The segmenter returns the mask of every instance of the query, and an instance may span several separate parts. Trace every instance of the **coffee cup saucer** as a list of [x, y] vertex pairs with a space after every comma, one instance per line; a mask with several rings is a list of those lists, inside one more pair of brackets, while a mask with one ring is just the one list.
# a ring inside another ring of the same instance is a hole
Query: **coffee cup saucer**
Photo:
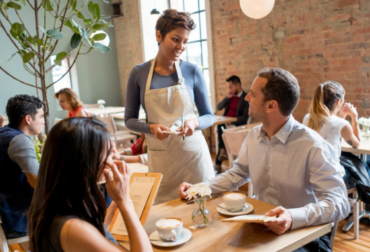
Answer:
[[232, 212], [228, 210], [227, 211], [224, 203], [222, 203], [217, 207], [217, 211], [221, 214], [232, 216], [244, 215], [249, 213], [253, 211], [253, 205], [249, 204], [250, 203], [245, 203], [245, 206], [242, 211], [234, 212]]
[[183, 228], [182, 233], [180, 238], [173, 242], [169, 241], [165, 241], [161, 240], [157, 231], [154, 231], [149, 237], [150, 240], [152, 244], [157, 246], [164, 247], [170, 247], [177, 246], [183, 244], [188, 241], [189, 241], [192, 236], [192, 232], [188, 229], [187, 228]]

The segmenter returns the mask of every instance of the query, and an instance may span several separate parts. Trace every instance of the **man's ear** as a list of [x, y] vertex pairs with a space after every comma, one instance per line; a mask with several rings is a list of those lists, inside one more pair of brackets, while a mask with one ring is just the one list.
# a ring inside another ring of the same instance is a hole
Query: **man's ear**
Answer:
[[278, 104], [276, 100], [271, 100], [266, 102], [267, 108], [267, 113], [270, 113], [276, 110], [277, 108], [278, 110]]
[[156, 32], [156, 39], [158, 43], [161, 43], [162, 41], [162, 35], [158, 29]]
[[29, 125], [30, 125], [32, 121], [32, 117], [30, 115], [26, 115], [24, 119], [24, 120], [28, 126]]

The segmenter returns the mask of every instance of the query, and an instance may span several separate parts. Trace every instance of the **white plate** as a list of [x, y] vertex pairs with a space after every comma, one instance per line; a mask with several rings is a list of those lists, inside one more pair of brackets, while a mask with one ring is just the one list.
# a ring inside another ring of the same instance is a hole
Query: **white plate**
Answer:
[[162, 133], [172, 135], [177, 135], [181, 132], [179, 131], [162, 131]]
[[253, 205], [252, 205], [248, 203], [244, 204], [246, 205], [246, 207], [243, 211], [235, 212], [231, 212], [227, 210], [222, 208], [220, 208], [223, 207], [225, 208], [225, 204], [223, 203], [221, 203], [220, 206], [222, 206], [217, 208], [217, 211], [222, 214], [232, 216], [244, 215], [249, 213], [253, 211]]
[[183, 244], [188, 241], [189, 241], [192, 236], [192, 232], [189, 230], [185, 228], [184, 227], [181, 236], [177, 241], [173, 242], [169, 242], [163, 241], [161, 240], [157, 231], [153, 232], [149, 237], [150, 240], [152, 244], [157, 246], [164, 247], [170, 247], [177, 246]]

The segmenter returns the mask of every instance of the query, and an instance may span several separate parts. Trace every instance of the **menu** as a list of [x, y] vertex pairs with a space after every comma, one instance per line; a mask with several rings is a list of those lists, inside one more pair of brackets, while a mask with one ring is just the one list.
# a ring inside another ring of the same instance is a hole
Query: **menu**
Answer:
[[[135, 177], [132, 182], [130, 186], [130, 197], [133, 202], [136, 213], [139, 219], [140, 219], [147, 201], [151, 192], [153, 186], [156, 179], [155, 177]], [[119, 213], [112, 229], [112, 234], [123, 235], [128, 235], [128, 233], [123, 218], [120, 213]]]

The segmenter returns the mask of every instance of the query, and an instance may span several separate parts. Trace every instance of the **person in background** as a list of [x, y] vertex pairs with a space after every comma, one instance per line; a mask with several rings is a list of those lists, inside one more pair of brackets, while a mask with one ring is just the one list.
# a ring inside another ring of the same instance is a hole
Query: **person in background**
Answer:
[[[349, 215], [350, 207], [348, 201], [346, 187], [337, 167], [339, 163], [336, 157], [333, 147], [314, 131], [298, 122], [293, 118], [292, 114], [299, 101], [300, 92], [297, 79], [288, 71], [278, 68], [267, 68], [260, 71], [254, 81], [246, 98], [249, 103], [249, 116], [261, 120], [262, 124], [251, 129], [242, 145], [239, 155], [232, 168], [205, 183], [211, 187], [213, 193], [236, 190], [246, 182], [252, 182], [256, 199], [278, 206], [265, 214], [269, 216], [277, 215], [277, 219], [264, 223], [269, 229], [277, 234], [282, 234], [289, 230], [293, 230], [303, 227], [339, 221]], [[303, 247], [297, 251], [331, 251], [330, 244], [330, 234], [327, 234]], [[186, 191], [191, 185], [187, 183], [182, 183], [179, 189], [180, 198], [186, 198]]]
[[5, 120], [4, 116], [0, 114], [0, 127], [3, 127], [4, 125]]
[[[29, 214], [30, 246], [32, 252], [56, 252], [105, 251], [116, 252], [125, 250], [119, 246], [117, 242], [107, 229], [117, 208], [119, 209], [127, 229], [130, 242], [130, 251], [151, 252], [152, 248], [147, 235], [135, 211], [133, 203], [129, 196], [130, 171], [125, 163], [121, 161], [112, 162], [112, 151], [113, 147], [110, 135], [104, 124], [96, 119], [79, 117], [65, 119], [55, 125], [51, 130], [46, 141], [35, 192], [31, 205]], [[108, 193], [114, 201], [113, 205], [106, 211], [105, 199], [100, 187], [97, 183], [105, 180]], [[109, 169], [113, 174], [112, 178]]]
[[[195, 65], [180, 59], [181, 55], [185, 51], [191, 30], [195, 30], [195, 24], [189, 13], [179, 12], [173, 9], [163, 11], [156, 24], [156, 37], [159, 48], [155, 59], [136, 66], [132, 69], [128, 80], [127, 87], [125, 114], [125, 124], [128, 129], [146, 134], [145, 140], [148, 147], [148, 160], [150, 172], [163, 173], [163, 178], [154, 204], [162, 203], [176, 198], [178, 185], [185, 179], [194, 183], [202, 182], [215, 176], [212, 167], [212, 161], [208, 147], [201, 130], [211, 126], [215, 120], [206, 83], [202, 71]], [[147, 115], [146, 124], [138, 119], [141, 104]], [[194, 112], [196, 106], [199, 113], [199, 118]]]
[[[239, 76], [233, 75], [226, 80], [228, 91], [225, 97], [222, 101], [217, 104], [217, 110], [221, 110], [224, 109], [224, 112], [223, 116], [230, 117], [236, 117], [237, 121], [230, 124], [237, 126], [248, 124], [247, 123], [249, 117], [248, 115], [249, 105], [245, 98], [247, 94], [244, 91], [241, 86], [241, 82]], [[218, 151], [217, 156], [215, 162], [215, 170], [219, 173], [221, 173], [221, 167], [222, 161], [227, 160], [227, 155], [224, 142], [222, 138], [223, 133], [222, 128], [228, 128], [228, 125], [222, 124], [217, 126], [218, 134]]]
[[28, 235], [28, 223], [27, 214], [34, 191], [37, 176], [39, 169], [39, 165], [34, 145], [31, 137], [40, 133], [44, 124], [44, 114], [41, 100], [33, 96], [23, 95], [18, 95], [9, 99], [7, 103], [6, 110], [9, 122], [7, 126], [0, 128], [0, 215], [2, 222], [2, 227], [8, 239], [21, 237]]
[[145, 138], [145, 134], [141, 134], [140, 138], [137, 141], [137, 142], [130, 147], [120, 151], [116, 151], [115, 158], [119, 160], [123, 160], [128, 163], [141, 163], [148, 166], [147, 144], [146, 146]]
[[72, 117], [90, 117], [89, 113], [83, 108], [83, 103], [79, 100], [78, 96], [72, 89], [68, 88], [65, 88], [60, 90], [55, 94], [55, 98], [59, 100], [59, 104], [62, 109], [62, 110], [66, 110], [68, 111], [67, 118]]

